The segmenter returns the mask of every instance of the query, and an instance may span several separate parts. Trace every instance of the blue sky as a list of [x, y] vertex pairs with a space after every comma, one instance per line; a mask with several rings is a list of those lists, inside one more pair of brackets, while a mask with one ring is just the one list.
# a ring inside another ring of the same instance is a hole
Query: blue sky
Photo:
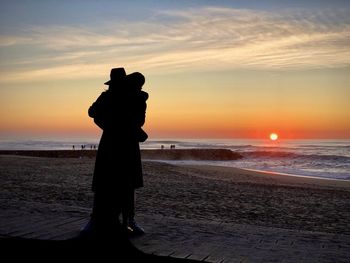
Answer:
[[222, 1], [218, 0], [212, 1], [199, 0], [195, 1], [187, 0], [170, 1], [172, 0], [152, 1], [148, 0], [118, 1], [93, 1], [89, 0], [85, 1], [81, 0], [69, 1], [65, 0], [59, 1], [48, 0], [26, 1], [13, 0], [9, 1], [1, 1], [1, 9], [0, 26], [2, 32], [32, 24], [43, 24], [48, 25], [52, 24], [79, 25], [92, 25], [97, 22], [117, 18], [121, 20], [128, 21], [142, 20], [148, 18], [153, 15], [155, 11], [160, 10], [199, 8], [206, 6], [227, 7], [241, 9], [271, 10], [300, 9], [341, 9], [350, 7], [350, 2], [345, 0], [322, 1], [318, 0], [293, 0], [289, 1], [271, 0], [259, 0], [253, 1], [247, 0], [233, 1]]
[[[95, 67], [99, 67], [98, 63], [111, 64], [109, 57], [127, 57], [126, 65], [138, 64], [142, 60], [147, 63], [146, 68], [176, 70], [180, 67], [204, 69], [206, 64], [211, 64], [211, 60], [221, 61], [221, 69], [237, 68], [239, 64], [245, 67], [267, 68], [290, 67], [297, 68], [300, 63], [307, 67], [332, 67], [347, 64], [349, 39], [348, 28], [350, 21], [349, 1], [333, 1], [331, 6], [325, 1], [5, 1], [2, 6], [0, 23], [1, 67], [5, 72], [13, 68], [24, 69], [28, 67], [28, 61], [37, 60], [37, 64], [30, 63], [33, 69], [52, 67], [61, 67], [63, 63], [72, 64], [95, 62]], [[300, 59], [306, 56], [313, 56], [303, 63]], [[256, 55], [246, 59], [250, 54], [252, 48]], [[266, 49], [261, 47], [259, 52], [256, 47], [266, 45]], [[330, 58], [330, 53], [338, 58]], [[226, 58], [234, 58], [230, 63]], [[251, 49], [245, 47], [251, 44]], [[178, 63], [173, 59], [178, 57]]]

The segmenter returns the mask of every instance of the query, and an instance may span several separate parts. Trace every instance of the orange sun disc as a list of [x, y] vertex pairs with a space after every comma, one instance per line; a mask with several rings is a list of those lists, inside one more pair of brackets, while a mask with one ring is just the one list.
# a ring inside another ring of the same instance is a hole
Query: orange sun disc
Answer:
[[278, 139], [278, 135], [275, 133], [271, 133], [270, 136], [270, 140], [275, 141]]

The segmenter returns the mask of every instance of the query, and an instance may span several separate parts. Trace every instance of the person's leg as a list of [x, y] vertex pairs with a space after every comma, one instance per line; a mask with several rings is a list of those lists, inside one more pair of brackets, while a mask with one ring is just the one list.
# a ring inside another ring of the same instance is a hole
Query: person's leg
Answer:
[[135, 191], [133, 188], [130, 194], [129, 211], [128, 224], [128, 228], [132, 230], [133, 234], [140, 235], [140, 234], [144, 234], [146, 232], [136, 223], [135, 218]]
[[125, 191], [123, 195], [122, 214], [122, 224], [125, 229], [128, 227], [128, 223], [131, 215], [132, 215], [134, 208], [134, 195], [133, 191], [135, 191], [131, 188], [129, 189], [125, 189]]
[[127, 223], [129, 211], [128, 210], [128, 206], [126, 202], [126, 198], [125, 196], [124, 202], [122, 204], [121, 211], [122, 221], [122, 225], [123, 229], [126, 229], [127, 227]]
[[135, 216], [135, 190], [133, 189], [131, 189], [129, 197], [129, 216], [128, 218], [133, 220]]

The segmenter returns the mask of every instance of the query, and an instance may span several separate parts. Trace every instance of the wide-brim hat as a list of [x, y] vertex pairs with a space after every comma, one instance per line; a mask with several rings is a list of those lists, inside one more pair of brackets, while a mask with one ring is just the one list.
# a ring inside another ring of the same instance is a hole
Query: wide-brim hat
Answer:
[[103, 84], [108, 85], [119, 82], [124, 81], [126, 77], [127, 76], [124, 68], [120, 67], [121, 68], [115, 68], [111, 69], [110, 76], [110, 80], [109, 80]]

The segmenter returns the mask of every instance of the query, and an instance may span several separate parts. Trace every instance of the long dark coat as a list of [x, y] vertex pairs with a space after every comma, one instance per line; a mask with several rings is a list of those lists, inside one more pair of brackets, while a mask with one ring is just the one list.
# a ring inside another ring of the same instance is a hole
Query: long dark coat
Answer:
[[105, 192], [122, 190], [126, 188], [137, 188], [143, 186], [143, 179], [141, 157], [138, 138], [138, 133], [145, 121], [146, 104], [140, 105], [136, 105], [137, 101], [129, 93], [112, 90], [107, 90], [100, 95], [97, 100], [93, 103], [88, 112], [90, 117], [94, 118], [94, 122], [103, 130], [96, 157], [92, 186], [94, 192], [100, 191]]

